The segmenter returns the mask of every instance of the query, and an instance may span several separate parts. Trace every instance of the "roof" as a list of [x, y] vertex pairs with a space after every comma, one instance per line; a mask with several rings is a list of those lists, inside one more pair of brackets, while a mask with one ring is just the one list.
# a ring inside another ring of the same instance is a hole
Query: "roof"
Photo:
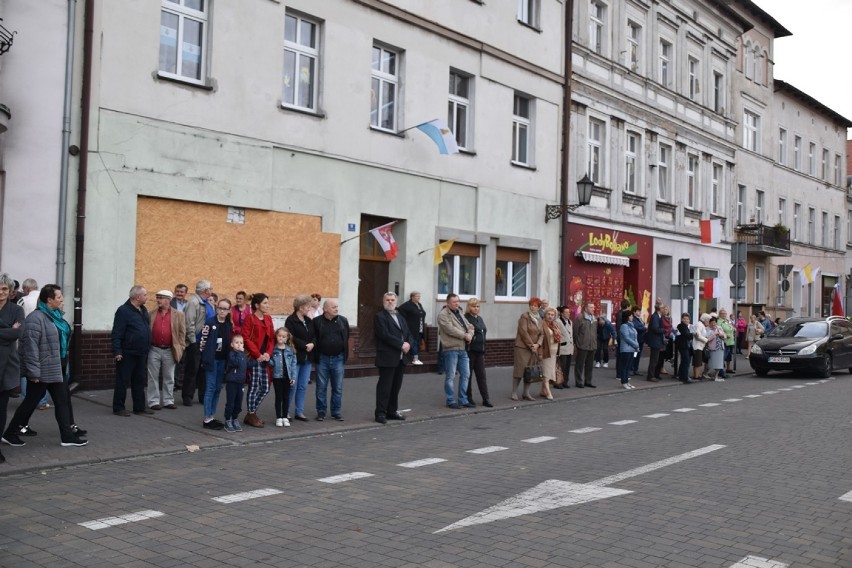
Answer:
[[750, 0], [738, 0], [737, 3], [743, 7], [749, 14], [773, 31], [775, 38], [787, 37], [793, 34], [768, 13]]
[[828, 107], [811, 96], [788, 83], [779, 79], [774, 79], [774, 91], [785, 93], [811, 107], [817, 110], [836, 121], [846, 128], [852, 127], [852, 120], [845, 117]]

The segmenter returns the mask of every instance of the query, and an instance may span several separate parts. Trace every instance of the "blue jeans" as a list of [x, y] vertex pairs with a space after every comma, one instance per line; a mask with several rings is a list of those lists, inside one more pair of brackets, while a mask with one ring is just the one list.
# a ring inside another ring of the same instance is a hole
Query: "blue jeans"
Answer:
[[205, 418], [215, 416], [220, 396], [225, 367], [227, 361], [216, 359], [211, 369], [205, 369], [205, 375], [206, 381], [204, 399], [204, 414]]
[[634, 352], [619, 352], [618, 356], [619, 360], [618, 362], [619, 366], [618, 373], [621, 384], [628, 384], [631, 374], [632, 364], [634, 357]]
[[312, 366], [311, 361], [307, 360], [303, 363], [297, 365], [297, 374], [295, 388], [290, 388], [290, 407], [293, 407], [296, 416], [304, 416], [304, 403], [306, 396], [307, 387], [310, 377]]
[[457, 370], [459, 374], [458, 397], [457, 402], [461, 405], [465, 405], [469, 403], [467, 396], [467, 391], [470, 373], [469, 358], [466, 350], [443, 350], [443, 365], [445, 372], [445, 377], [444, 388], [447, 404], [451, 405], [456, 403], [454, 388], [454, 378]]
[[692, 354], [692, 350], [689, 346], [685, 348], [679, 348], [678, 351], [680, 359], [678, 370], [678, 379], [684, 382], [690, 379], [689, 374], [689, 370]]
[[343, 353], [335, 356], [320, 355], [317, 370], [316, 401], [317, 416], [325, 416], [327, 409], [327, 394], [329, 381], [331, 384], [332, 397], [331, 400], [331, 412], [332, 416], [340, 416], [342, 411], [342, 397], [344, 368]]

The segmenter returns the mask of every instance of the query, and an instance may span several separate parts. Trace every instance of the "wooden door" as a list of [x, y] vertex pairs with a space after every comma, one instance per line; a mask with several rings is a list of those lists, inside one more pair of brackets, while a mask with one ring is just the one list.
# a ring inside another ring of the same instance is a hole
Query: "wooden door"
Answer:
[[382, 307], [382, 297], [389, 289], [389, 263], [377, 241], [368, 231], [390, 222], [390, 219], [366, 215], [362, 215], [361, 220], [360, 258], [359, 265], [358, 315], [359, 342], [357, 350], [361, 356], [367, 355], [375, 351], [374, 330], [373, 325], [375, 316]]

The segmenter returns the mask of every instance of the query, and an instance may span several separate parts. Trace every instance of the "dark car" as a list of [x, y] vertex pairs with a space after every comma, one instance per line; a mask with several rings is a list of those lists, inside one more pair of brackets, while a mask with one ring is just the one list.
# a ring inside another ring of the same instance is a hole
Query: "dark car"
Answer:
[[751, 348], [749, 355], [749, 361], [752, 368], [758, 376], [766, 376], [769, 371], [796, 371], [806, 373], [815, 373], [823, 377], [830, 377], [834, 369], [847, 368], [852, 373], [852, 323], [844, 318], [832, 317], [823, 319], [819, 318], [793, 317], [782, 322]]

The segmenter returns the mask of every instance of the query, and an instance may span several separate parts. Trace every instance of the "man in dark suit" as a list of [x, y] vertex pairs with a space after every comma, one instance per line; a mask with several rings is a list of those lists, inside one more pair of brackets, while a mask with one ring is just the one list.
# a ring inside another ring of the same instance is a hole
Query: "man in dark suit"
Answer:
[[374, 331], [376, 347], [376, 365], [379, 370], [379, 377], [376, 388], [376, 400], [375, 421], [384, 425], [389, 420], [404, 420], [405, 418], [398, 410], [398, 395], [401, 388], [405, 364], [405, 359], [411, 348], [413, 338], [405, 319], [396, 311], [397, 295], [389, 291], [383, 297], [383, 310], [376, 314], [374, 322]]

